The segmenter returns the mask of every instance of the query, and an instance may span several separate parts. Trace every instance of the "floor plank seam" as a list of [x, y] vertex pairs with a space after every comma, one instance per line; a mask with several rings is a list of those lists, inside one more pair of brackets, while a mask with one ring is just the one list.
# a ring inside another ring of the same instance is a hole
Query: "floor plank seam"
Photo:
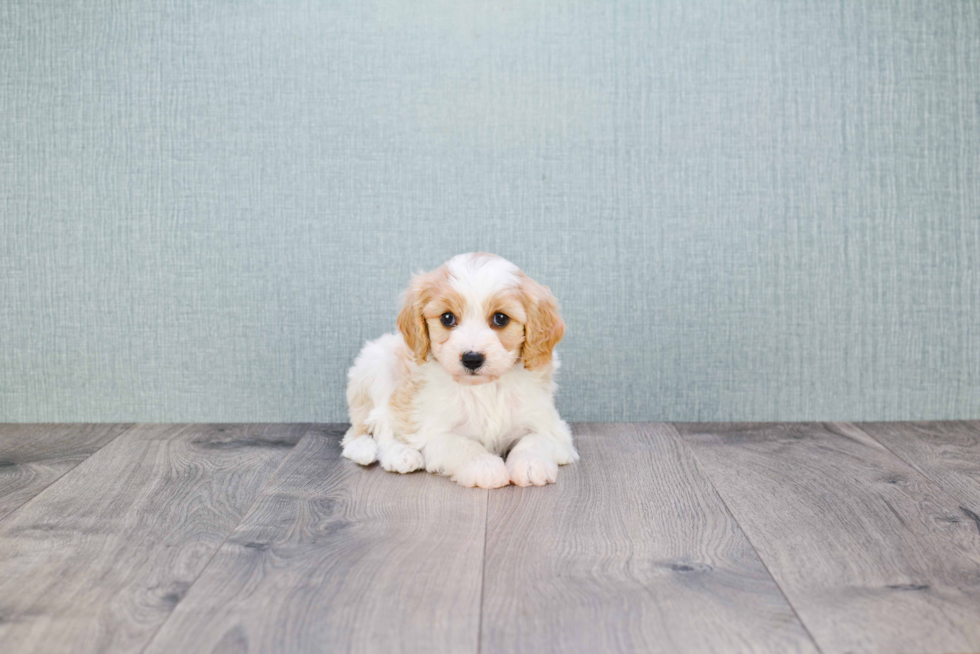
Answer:
[[[942, 482], [921, 469], [911, 461], [900, 455], [881, 440], [868, 431], [861, 428], [860, 423], [852, 423], [846, 423], [853, 427], [872, 440], [879, 445], [896, 459], [904, 464], [915, 473], [917, 474], [938, 492], [944, 495], [961, 509], [969, 518], [973, 519], [974, 512], [965, 507], [970, 503], [961, 499], [953, 494]], [[977, 525], [980, 532], [980, 521]]]
[[[130, 423], [126, 428], [111, 438], [86, 456], [86, 458], [54, 479], [31, 497], [2, 517], [0, 517], [0, 523], [1, 523], [18, 513], [22, 509], [29, 504], [33, 502], [60, 481], [80, 468], [90, 461], [93, 456], [122, 436], [128, 433], [140, 425], [138, 423]], [[111, 423], [89, 423], [92, 424], [113, 424]]]
[[140, 650], [140, 654], [144, 653], [150, 646], [163, 628], [173, 616], [178, 606], [191, 592], [194, 586], [209, 567], [217, 555], [237, 529], [251, 512], [269, 485], [289, 458], [296, 450], [300, 442], [312, 433], [312, 427], [295, 443], [279, 464], [272, 472], [257, 493], [248, 508], [244, 511], [239, 519], [229, 531], [187, 588], [178, 601], [174, 603], [168, 615], [153, 632]]
[[476, 653], [481, 654], [482, 650], [482, 634], [484, 605], [486, 572], [487, 550], [489, 515], [489, 508], [490, 490], [485, 490], [486, 497], [485, 510], [484, 541], [482, 554], [481, 585], [481, 589], [478, 620], [477, 639], [477, 644]]
[[[882, 440], [874, 436], [874, 434], [862, 428], [860, 422], [851, 422], [846, 423], [868, 437], [887, 451], [893, 456], [904, 463], [914, 471], [934, 484], [938, 484], [938, 482], [930, 477], [926, 472], [921, 469], [913, 462], [908, 460], [890, 447]], [[959, 501], [957, 497], [952, 499]]]
[[758, 549], [733, 512], [724, 497], [719, 491], [707, 470], [698, 457], [694, 449], [687, 446], [681, 434], [671, 425], [676, 439], [680, 446], [687, 449], [712, 490], [719, 499], [728, 514], [736, 525], [757, 558], [793, 613], [799, 623], [818, 652], [823, 654], [823, 650], [811, 631], [800, 615], [790, 599], [762, 556]]

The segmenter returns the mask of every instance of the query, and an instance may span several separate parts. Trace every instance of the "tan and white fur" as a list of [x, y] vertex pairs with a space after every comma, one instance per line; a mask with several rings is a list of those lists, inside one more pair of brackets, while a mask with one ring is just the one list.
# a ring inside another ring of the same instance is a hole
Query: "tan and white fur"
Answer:
[[424, 468], [467, 487], [496, 488], [512, 483], [522, 486], [555, 483], [558, 466], [578, 460], [569, 428], [554, 408], [554, 375], [560, 364], [553, 349], [565, 332], [557, 301], [548, 289], [529, 278], [512, 263], [493, 254], [471, 253], [456, 256], [435, 271], [414, 275], [397, 320], [398, 333], [387, 334], [365, 344], [348, 375], [347, 398], [352, 426], [342, 441], [344, 456], [364, 466], [378, 460], [385, 470], [406, 473]]

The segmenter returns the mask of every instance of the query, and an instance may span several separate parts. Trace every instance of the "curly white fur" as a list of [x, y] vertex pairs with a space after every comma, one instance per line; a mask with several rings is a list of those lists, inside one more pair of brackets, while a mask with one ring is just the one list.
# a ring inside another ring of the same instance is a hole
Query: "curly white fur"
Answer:
[[[465, 487], [497, 488], [512, 483], [522, 486], [539, 485], [556, 482], [558, 466], [578, 460], [569, 429], [554, 407], [554, 374], [560, 365], [553, 350], [565, 330], [551, 291], [528, 278], [514, 264], [494, 255], [471, 253], [455, 257], [435, 271], [414, 276], [398, 320], [399, 333], [387, 334], [366, 344], [350, 369], [347, 396], [352, 426], [342, 441], [344, 456], [364, 466], [378, 460], [386, 471], [406, 473], [421, 469], [447, 476]], [[474, 371], [461, 361], [464, 353], [481, 353], [485, 361]], [[446, 313], [452, 314], [453, 325], [444, 324]]]

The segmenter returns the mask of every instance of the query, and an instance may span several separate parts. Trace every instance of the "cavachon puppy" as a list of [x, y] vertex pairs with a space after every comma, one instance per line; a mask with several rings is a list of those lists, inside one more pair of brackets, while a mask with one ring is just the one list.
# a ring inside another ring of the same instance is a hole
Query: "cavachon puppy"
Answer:
[[424, 468], [467, 487], [496, 488], [513, 483], [521, 486], [542, 485], [556, 481], [558, 466], [578, 460], [569, 428], [554, 408], [554, 374], [560, 365], [552, 349], [562, 339], [565, 327], [556, 300], [548, 288], [532, 280], [510, 262], [493, 254], [471, 253], [456, 256], [436, 270], [413, 276], [397, 321], [399, 333], [387, 334], [365, 344], [348, 375], [347, 399], [352, 426], [342, 441], [344, 456], [364, 466], [378, 460], [385, 470], [406, 473]]

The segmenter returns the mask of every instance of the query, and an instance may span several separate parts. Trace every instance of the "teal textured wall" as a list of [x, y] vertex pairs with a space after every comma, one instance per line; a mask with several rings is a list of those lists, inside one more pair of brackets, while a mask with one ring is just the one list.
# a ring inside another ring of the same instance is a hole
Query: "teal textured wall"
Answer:
[[5, 0], [0, 15], [0, 421], [344, 421], [344, 374], [362, 341], [393, 328], [397, 296], [412, 269], [433, 267], [460, 251], [487, 250], [509, 258], [557, 292], [568, 323], [559, 406], [569, 420], [738, 420], [980, 418], [980, 3], [899, 0], [840, 3], [698, 0], [670, 2], [196, 2], [185, 0], [68, 3]]

